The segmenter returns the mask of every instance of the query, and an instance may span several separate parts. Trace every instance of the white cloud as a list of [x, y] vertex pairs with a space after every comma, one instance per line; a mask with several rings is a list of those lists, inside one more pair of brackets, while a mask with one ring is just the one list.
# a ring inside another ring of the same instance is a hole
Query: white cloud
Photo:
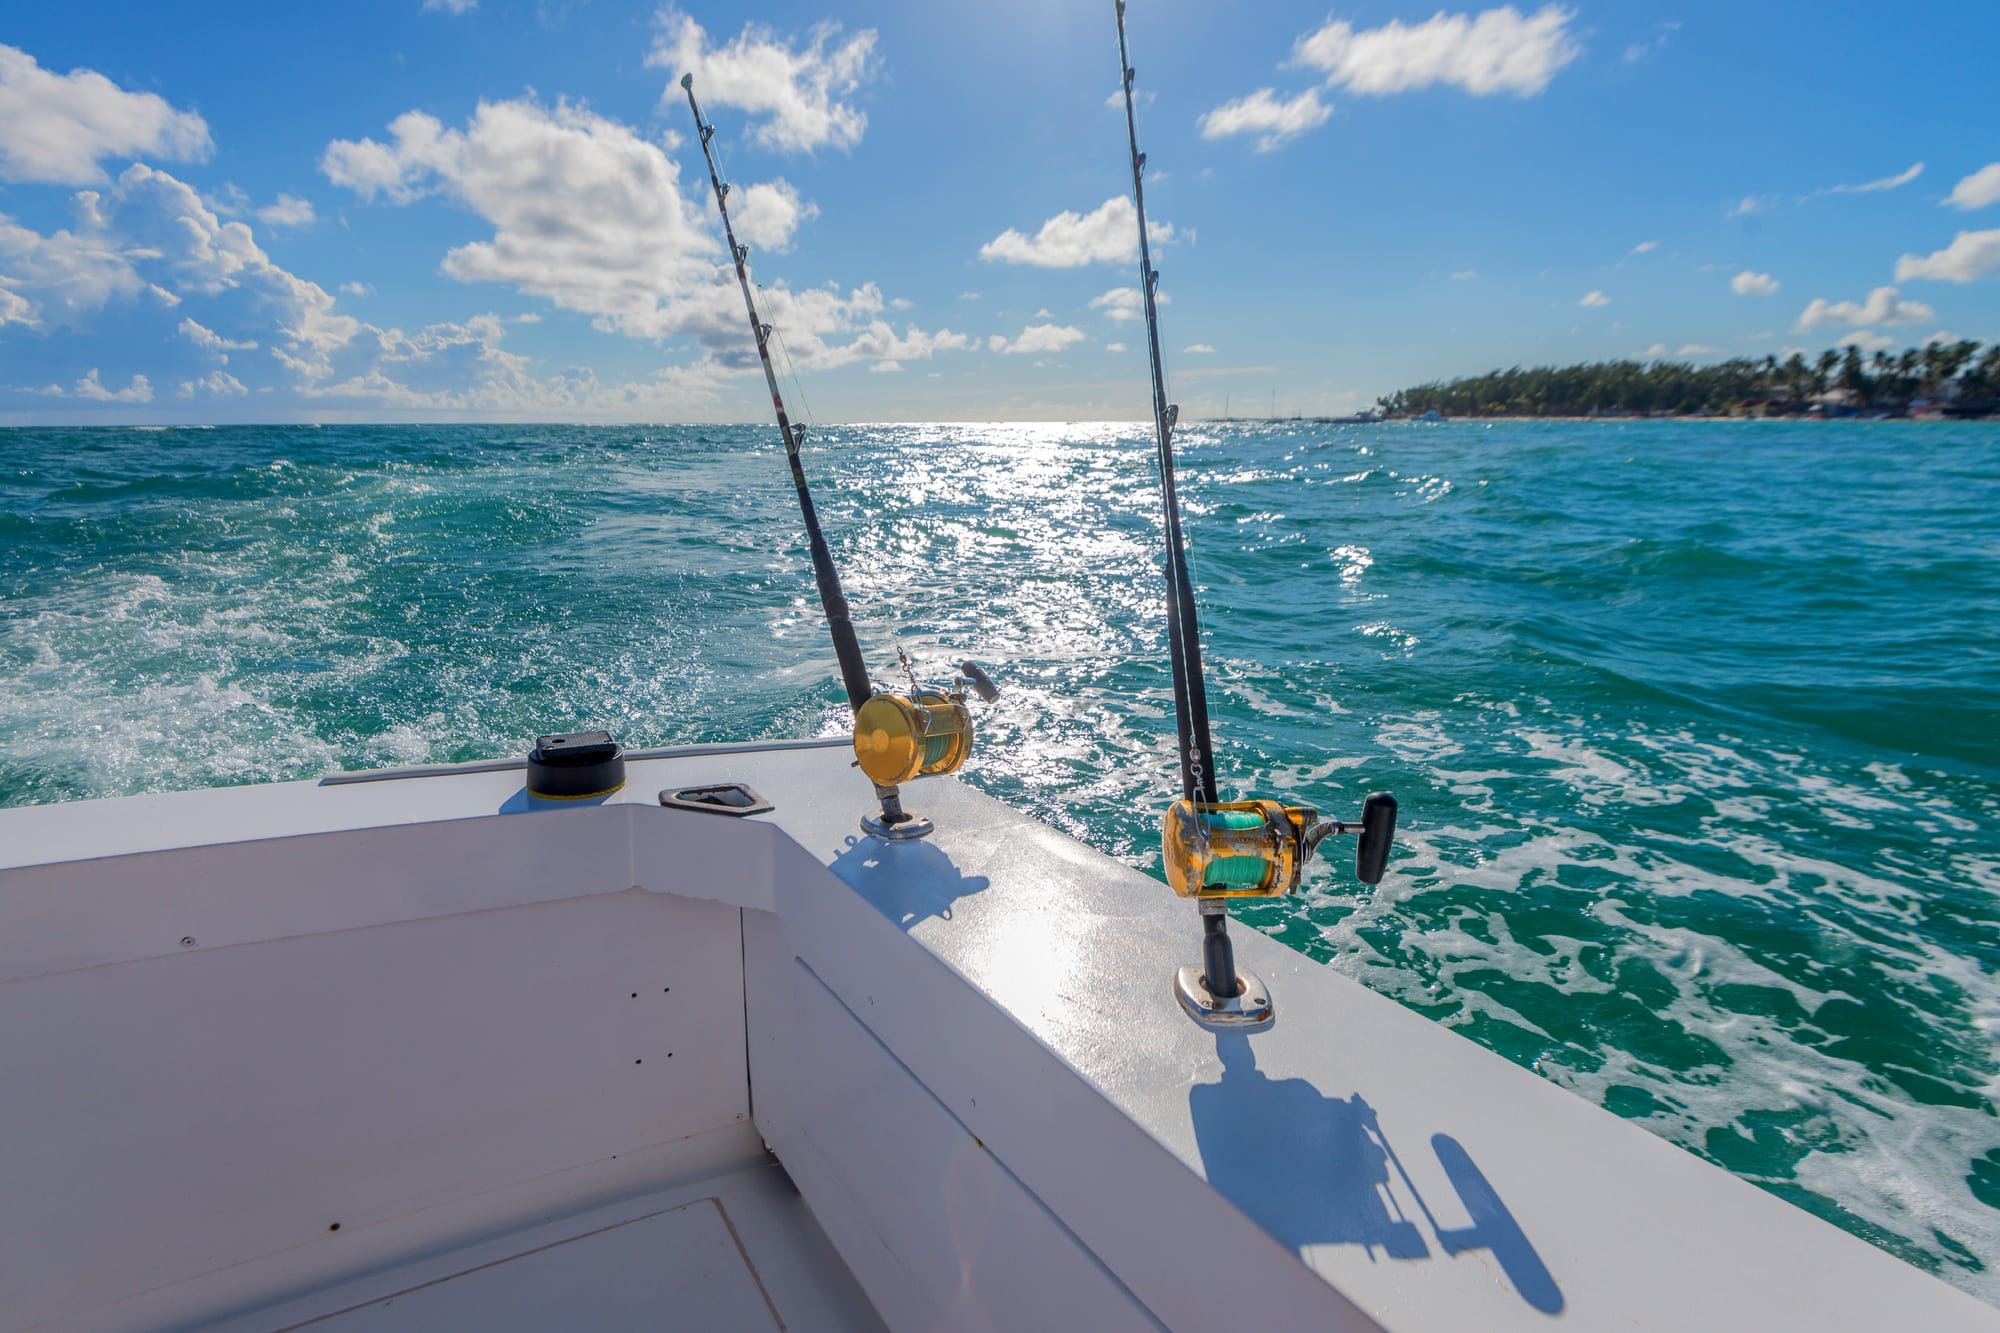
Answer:
[[1581, 54], [1582, 48], [1567, 29], [1574, 12], [1551, 4], [1526, 17], [1510, 5], [1472, 15], [1440, 13], [1414, 26], [1394, 20], [1378, 28], [1357, 31], [1346, 21], [1332, 21], [1295, 44], [1294, 62], [1324, 71], [1329, 85], [1364, 95], [1383, 95], [1447, 84], [1480, 96], [1506, 92], [1525, 97], [1542, 93], [1555, 74]]
[[308, 226], [316, 220], [315, 208], [310, 201], [287, 194], [280, 194], [276, 202], [256, 211], [257, 218], [270, 226], [287, 228]]
[[1594, 308], [1608, 306], [1612, 300], [1600, 290], [1592, 290], [1579, 300], [1578, 305], [1582, 307]]
[[1257, 152], [1270, 152], [1295, 136], [1323, 124], [1332, 115], [1332, 108], [1320, 102], [1317, 89], [1309, 88], [1288, 100], [1279, 100], [1271, 88], [1260, 88], [1248, 96], [1221, 104], [1198, 119], [1202, 137], [1211, 140], [1246, 133], [1258, 134]]
[[183, 398], [194, 398], [200, 391], [218, 397], [247, 395], [248, 389], [234, 376], [220, 370], [216, 370], [201, 379], [181, 382], [176, 391], [177, 396]]
[[1933, 309], [1921, 302], [1902, 300], [1896, 287], [1885, 286], [1872, 289], [1865, 303], [1859, 304], [1849, 301], [1831, 303], [1822, 298], [1813, 300], [1798, 319], [1796, 327], [1802, 329], [1820, 326], [1855, 326], [1871, 324], [1908, 324], [1922, 322], [1935, 317]]
[[462, 15], [477, 8], [477, 0], [423, 0], [422, 12], [444, 12], [454, 16]]
[[1477, 270], [1465, 270], [1455, 271], [1450, 274], [1450, 279], [1454, 281], [1470, 281], [1477, 280], [1479, 276]]
[[[1106, 99], [1106, 106], [1123, 112], [1125, 105], [1123, 88], [1113, 89]], [[1134, 103], [1137, 108], [1142, 109], [1152, 104], [1156, 94], [1149, 90], [1134, 89]]]
[[96, 401], [113, 402], [150, 402], [154, 396], [147, 377], [142, 374], [135, 374], [128, 388], [117, 390], [108, 389], [100, 381], [100, 369], [92, 368], [85, 377], [75, 382], [72, 391], [78, 397]]
[[379, 412], [493, 416], [534, 419], [656, 419], [685, 415], [693, 405], [716, 401], [716, 387], [726, 372], [707, 357], [690, 365], [667, 367], [646, 380], [604, 385], [588, 367], [570, 367], [539, 377], [529, 372], [529, 358], [504, 350], [505, 321], [489, 313], [457, 323], [432, 324], [414, 335], [379, 330], [375, 356], [350, 368], [341, 378], [308, 385], [300, 391], [312, 401]]
[[958, 299], [968, 301], [978, 301], [982, 299], [982, 293], [974, 291], [966, 291], [958, 294]]
[[[706, 213], [681, 195], [678, 162], [628, 127], [564, 102], [550, 108], [527, 99], [479, 105], [465, 131], [448, 129], [424, 113], [406, 113], [391, 124], [393, 143], [336, 141], [322, 159], [327, 176], [364, 194], [404, 202], [430, 190], [445, 192], [494, 226], [493, 239], [460, 245], [444, 255], [442, 271], [463, 281], [495, 281], [594, 317], [598, 328], [649, 339], [694, 334], [725, 371], [755, 368], [754, 348], [746, 339], [734, 271], [723, 263], [723, 245], [697, 221]], [[861, 358], [907, 360], [970, 345], [961, 335], [910, 330], [899, 336], [879, 318], [887, 303], [872, 282], [842, 294], [831, 286], [796, 290], [774, 281], [760, 293], [759, 306], [796, 364], [825, 367]], [[757, 185], [744, 190], [759, 236], [767, 243], [813, 212], [780, 182], [761, 195]], [[848, 334], [852, 341], [836, 345], [826, 339]]]
[[1195, 343], [1187, 346], [1183, 349], [1183, 354], [1212, 354], [1215, 350], [1213, 346], [1203, 343]]
[[1105, 351], [1113, 353], [1122, 353], [1128, 350], [1126, 344], [1122, 342], [1109, 342], [1103, 345]]
[[[794, 187], [780, 177], [772, 182], [755, 184], [741, 190], [741, 202], [732, 212], [738, 237], [746, 244], [781, 252], [789, 248], [791, 239], [798, 226], [819, 216], [818, 205], [802, 201]], [[731, 190], [732, 199], [740, 192]]]
[[[807, 351], [810, 364], [824, 369], [862, 360], [900, 361], [928, 359], [938, 352], [967, 350], [974, 345], [974, 338], [945, 329], [932, 334], [908, 325], [903, 335], [898, 336], [890, 325], [880, 320], [873, 320], [858, 330], [850, 341], [837, 345], [825, 345], [812, 335]], [[792, 344], [796, 355], [799, 342], [796, 338]], [[863, 291], [873, 294], [872, 286]]]
[[338, 291], [357, 297], [366, 297], [374, 294], [373, 286], [357, 281], [349, 281], [339, 285]]
[[1951, 344], [1964, 340], [1961, 334], [1949, 331], [1940, 330], [1928, 336], [1922, 340], [1922, 345], [1927, 346], [1938, 344]]
[[331, 313], [332, 299], [324, 291], [271, 263], [243, 222], [222, 222], [191, 187], [142, 163], [128, 167], [108, 194], [86, 189], [71, 197], [75, 228], [43, 236], [0, 218], [0, 266], [39, 322], [79, 328], [104, 306], [147, 298], [171, 309], [187, 297], [219, 298], [235, 292], [238, 305], [253, 304], [275, 323], [293, 353], [302, 354], [342, 344], [359, 328], [358, 322]]
[[[1143, 295], [1137, 287], [1122, 287], [1109, 290], [1087, 302], [1090, 308], [1103, 310], [1107, 317], [1115, 321], [1129, 321], [1144, 317]], [[1156, 291], [1155, 300], [1158, 305], [1171, 304], [1171, 298], [1163, 291]]]
[[1659, 23], [1655, 36], [1628, 45], [1623, 54], [1623, 61], [1631, 65], [1649, 60], [1666, 47], [1672, 34], [1680, 29], [1681, 25], [1677, 20]]
[[1897, 346], [1897, 339], [1887, 335], [1878, 335], [1867, 329], [1859, 329], [1845, 335], [1838, 340], [1836, 345], [1842, 347], [1852, 346], [1867, 352], [1891, 350]]
[[1655, 343], [1648, 348], [1645, 354], [1648, 358], [1657, 359], [1667, 356], [1669, 350], [1664, 343]]
[[1059, 352], [1086, 337], [1084, 331], [1072, 327], [1049, 324], [1027, 326], [1018, 337], [1012, 340], [996, 335], [988, 340], [989, 350], [1010, 355], [1022, 355]]
[[5, 272], [13, 292], [10, 321], [39, 327], [49, 320], [66, 324], [112, 300], [135, 298], [147, 288], [130, 259], [113, 240], [100, 234], [62, 230], [45, 237], [0, 214], [0, 272]]
[[1647, 253], [1657, 248], [1661, 242], [1655, 240], [1641, 241], [1633, 247], [1631, 254], [1642, 254]]
[[876, 31], [866, 29], [841, 43], [839, 25], [828, 22], [813, 27], [808, 43], [800, 47], [753, 23], [728, 45], [711, 47], [704, 29], [687, 15], [670, 7], [659, 14], [661, 34], [645, 61], [648, 66], [668, 69], [671, 85], [663, 96], [663, 103], [685, 100], [678, 81], [683, 74], [694, 74], [696, 96], [705, 104], [738, 107], [757, 117], [750, 134], [759, 144], [782, 151], [807, 151], [826, 145], [849, 150], [861, 141], [868, 118], [847, 101], [877, 71]]
[[[199, 305], [201, 317], [185, 316], [177, 331], [205, 355], [221, 358], [230, 350], [246, 350], [255, 340], [235, 335], [256, 328], [276, 363], [307, 379], [332, 373], [332, 357], [357, 342], [366, 326], [333, 310], [333, 297], [269, 261], [244, 222], [222, 221], [189, 185], [141, 163], [128, 167], [109, 192], [80, 191], [70, 200], [76, 228], [43, 236], [0, 219], [0, 269], [10, 273], [10, 284], [34, 309], [31, 318], [85, 336], [104, 325], [97, 313], [115, 304], [129, 307], [116, 316], [120, 324], [154, 328], [153, 339], [166, 336], [151, 308], [176, 309], [186, 301]], [[90, 388], [78, 387], [77, 396], [94, 396]], [[115, 391], [137, 401], [135, 389]]]
[[78, 185], [108, 180], [98, 161], [106, 157], [132, 158], [143, 154], [177, 160], [205, 160], [213, 148], [208, 129], [199, 114], [176, 110], [156, 94], [127, 92], [102, 75], [82, 68], [63, 76], [41, 68], [35, 58], [17, 48], [0, 43], [0, 180]]
[[2000, 201], [2000, 161], [1988, 165], [1959, 181], [1943, 203], [1962, 210], [1970, 210], [1988, 206]]
[[914, 307], [915, 302], [907, 298], [899, 297], [891, 299], [889, 303], [892, 308], [901, 311], [906, 311]]
[[[1137, 212], [1129, 197], [1114, 196], [1089, 214], [1082, 215], [1066, 210], [1047, 220], [1032, 238], [1012, 228], [981, 247], [979, 255], [983, 260], [1049, 267], [1076, 267], [1095, 262], [1129, 262], [1138, 255]], [[1155, 245], [1170, 242], [1176, 234], [1171, 223], [1148, 221], [1148, 236]]]
[[1780, 283], [1770, 275], [1744, 270], [1731, 279], [1731, 289], [1740, 295], [1754, 295], [1767, 296], [1775, 294], [1780, 289]]
[[37, 323], [35, 309], [29, 301], [4, 285], [0, 285], [0, 328], [9, 323], [19, 323], [31, 327]]
[[1720, 355], [1723, 349], [1697, 344], [1690, 343], [1682, 346], [1678, 350], [1677, 355], [1685, 357]]
[[1810, 198], [1824, 195], [1869, 193], [1893, 190], [1914, 180], [1924, 171], [1924, 162], [1918, 162], [1899, 174], [1856, 185], [1840, 184], [1817, 191]]
[[191, 318], [183, 318], [178, 327], [178, 332], [205, 353], [215, 356], [225, 365], [228, 361], [228, 351], [256, 350], [260, 344], [254, 340], [232, 340], [224, 337]]
[[1984, 276], [2000, 273], [2000, 229], [1957, 233], [1951, 245], [1926, 257], [1906, 254], [1899, 258], [1895, 271], [1896, 280], [1928, 279], [1967, 283]]
[[892, 360], [884, 360], [871, 365], [868, 369], [873, 373], [890, 373], [903, 371], [903, 367], [899, 362]]
[[735, 279], [719, 265], [722, 247], [702, 226], [694, 207], [679, 192], [679, 163], [626, 127], [564, 102], [551, 109], [525, 99], [479, 105], [465, 130], [447, 129], [424, 112], [408, 112], [391, 123], [392, 143], [336, 141], [327, 148], [321, 167], [334, 183], [402, 204], [432, 189], [448, 194], [495, 227], [492, 239], [460, 245], [444, 255], [442, 270], [461, 281], [496, 281], [596, 317], [600, 326], [639, 336], [663, 336], [703, 325], [720, 334], [727, 323], [733, 345], [741, 333], [729, 312]]
[[1725, 215], [1727, 219], [1762, 215], [1771, 211], [1776, 206], [1776, 197], [1769, 195], [1748, 195], [1729, 208]]
[[[371, 200], [381, 193], [398, 204], [409, 202], [424, 193], [423, 183], [432, 172], [445, 173], [462, 169], [464, 137], [454, 131], [455, 143], [441, 142], [445, 133], [440, 122], [425, 113], [410, 111], [389, 124], [394, 143], [386, 145], [368, 138], [358, 141], [333, 140], [321, 158], [320, 169], [332, 183], [352, 189], [364, 199]], [[478, 113], [483, 117], [488, 107], [482, 102]]]

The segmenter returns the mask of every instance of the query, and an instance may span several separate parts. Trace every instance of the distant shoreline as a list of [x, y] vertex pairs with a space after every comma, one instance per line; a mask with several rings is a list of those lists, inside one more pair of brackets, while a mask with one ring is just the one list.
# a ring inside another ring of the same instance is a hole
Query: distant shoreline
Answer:
[[1892, 356], [1884, 348], [1865, 360], [1856, 344], [1824, 350], [1814, 361], [1797, 351], [1782, 363], [1777, 357], [1733, 358], [1706, 367], [1672, 360], [1624, 360], [1503, 370], [1400, 390], [1376, 400], [1380, 415], [1390, 419], [1556, 419], [1560, 420], [1709, 419], [1979, 419], [2000, 416], [2000, 345], [1985, 348], [1977, 340], [1933, 341]]
[[1890, 415], [1802, 413], [1760, 415], [1719, 413], [1653, 414], [1492, 414], [1442, 415], [1429, 421], [1421, 416], [1388, 416], [1365, 422], [1306, 417], [1220, 417], [1196, 419], [1204, 424], [1283, 425], [1339, 424], [1369, 425], [1522, 422], [1540, 421], [1575, 424], [1627, 424], [1637, 422], [1669, 422], [1677, 424], [1699, 422], [1735, 424], [1760, 422], [1882, 424], [1886, 423], [1911, 424], [1986, 422], [2000, 420], [2000, 410], [1981, 415], [1951, 416], [1941, 413], [1918, 416]]

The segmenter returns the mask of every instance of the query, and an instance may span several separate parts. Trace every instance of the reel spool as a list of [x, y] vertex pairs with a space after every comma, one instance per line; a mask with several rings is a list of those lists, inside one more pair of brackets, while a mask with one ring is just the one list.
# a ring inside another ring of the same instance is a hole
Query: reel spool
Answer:
[[1301, 839], [1318, 815], [1309, 807], [1286, 807], [1275, 801], [1261, 800], [1198, 804], [1181, 799], [1170, 806], [1163, 822], [1164, 861], [1169, 884], [1180, 897], [1231, 898], [1282, 896], [1297, 888], [1302, 870]]
[[918, 688], [913, 677], [908, 695], [878, 690], [856, 712], [852, 741], [857, 765], [875, 785], [884, 805], [881, 813], [863, 818], [865, 831], [891, 839], [923, 838], [934, 829], [930, 819], [901, 809], [898, 786], [919, 777], [953, 774], [963, 767], [972, 752], [975, 730], [965, 694], [969, 688], [988, 704], [998, 699], [999, 691], [985, 671], [972, 661], [963, 661], [957, 678], [945, 690]]
[[1305, 866], [1325, 836], [1338, 833], [1358, 833], [1356, 873], [1361, 882], [1373, 885], [1381, 880], [1395, 829], [1396, 800], [1385, 792], [1367, 796], [1361, 822], [1320, 821], [1316, 809], [1266, 800], [1208, 803], [1173, 801], [1163, 820], [1164, 861], [1168, 882], [1178, 896], [1211, 899], [1283, 896], [1297, 889]]

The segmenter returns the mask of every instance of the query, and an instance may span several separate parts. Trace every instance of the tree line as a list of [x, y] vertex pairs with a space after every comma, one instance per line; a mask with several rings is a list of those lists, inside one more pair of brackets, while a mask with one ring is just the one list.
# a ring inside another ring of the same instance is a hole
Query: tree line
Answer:
[[1895, 356], [1882, 349], [1865, 359], [1857, 346], [1826, 350], [1811, 362], [1800, 352], [1786, 358], [1734, 358], [1706, 367], [1673, 360], [1618, 360], [1559, 367], [1515, 368], [1408, 388], [1376, 399], [1384, 416], [1418, 416], [1433, 411], [1446, 416], [1585, 416], [1609, 414], [1816, 415], [1880, 414], [1903, 415], [1930, 404], [1955, 417], [2000, 413], [2000, 343], [1982, 352], [1979, 341], [1961, 340], [1910, 348]]

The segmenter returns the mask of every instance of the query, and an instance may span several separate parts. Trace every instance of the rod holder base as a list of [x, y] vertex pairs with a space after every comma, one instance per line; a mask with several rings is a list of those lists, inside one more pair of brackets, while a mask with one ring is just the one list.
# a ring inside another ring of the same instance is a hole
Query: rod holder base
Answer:
[[914, 840], [929, 836], [936, 829], [934, 824], [929, 818], [909, 811], [904, 819], [889, 824], [879, 813], [864, 816], [861, 821], [862, 830], [870, 835], [890, 840]]
[[1175, 978], [1175, 994], [1181, 1005], [1198, 1023], [1210, 1028], [1238, 1028], [1254, 1026], [1271, 1022], [1274, 1012], [1268, 988], [1252, 973], [1239, 969], [1237, 973], [1241, 989], [1234, 997], [1218, 997], [1209, 992], [1202, 967], [1190, 965], [1179, 968]]

